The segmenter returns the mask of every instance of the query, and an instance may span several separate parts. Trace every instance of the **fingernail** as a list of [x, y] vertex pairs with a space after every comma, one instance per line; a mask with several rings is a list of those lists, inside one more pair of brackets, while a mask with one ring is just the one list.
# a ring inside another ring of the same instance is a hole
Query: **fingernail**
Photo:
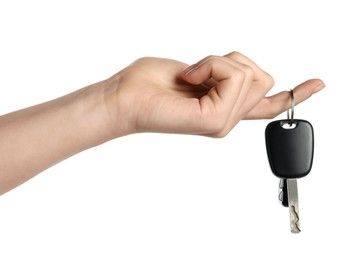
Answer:
[[324, 82], [322, 80], [313, 90], [313, 94], [316, 93], [321, 90], [326, 86]]
[[186, 75], [187, 75], [193, 71], [195, 68], [196, 70], [196, 65], [198, 64], [194, 64], [184, 69], [183, 73]]

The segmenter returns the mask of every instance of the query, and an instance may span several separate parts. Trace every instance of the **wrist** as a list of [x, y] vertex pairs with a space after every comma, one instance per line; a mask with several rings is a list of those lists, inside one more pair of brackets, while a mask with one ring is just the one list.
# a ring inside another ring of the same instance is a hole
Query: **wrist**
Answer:
[[87, 87], [82, 90], [82, 116], [86, 128], [92, 131], [97, 136], [93, 136], [94, 139], [101, 143], [123, 136], [127, 135], [132, 133], [128, 123], [128, 112], [126, 112], [124, 108], [121, 108], [119, 99], [120, 93], [120, 79], [112, 77], [108, 79], [94, 84]]

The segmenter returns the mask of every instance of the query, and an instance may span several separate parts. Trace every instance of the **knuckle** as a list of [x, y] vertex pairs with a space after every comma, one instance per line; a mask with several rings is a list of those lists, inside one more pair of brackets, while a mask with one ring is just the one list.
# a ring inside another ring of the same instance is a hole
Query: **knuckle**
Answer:
[[246, 71], [238, 69], [235, 69], [232, 74], [233, 75], [231, 76], [237, 80], [244, 80], [247, 74]]
[[229, 57], [233, 59], [239, 59], [243, 56], [242, 55], [240, 52], [236, 51], [233, 51], [227, 55], [229, 56]]
[[148, 57], [142, 57], [137, 59], [130, 65], [138, 64], [142, 64], [146, 63], [150, 61], [150, 58]]
[[253, 68], [247, 65], [244, 65], [243, 68], [245, 75], [252, 77], [254, 77], [254, 72]]
[[254, 76], [254, 71], [250, 66], [246, 65], [242, 65], [241, 68], [237, 69], [235, 69], [232, 75], [235, 79], [242, 81], [246, 78], [248, 78], [252, 79]]
[[265, 72], [264, 76], [262, 82], [263, 80], [263, 84], [266, 88], [270, 89], [274, 86], [275, 82], [273, 77], [269, 74]]
[[204, 60], [206, 61], [213, 60], [219, 57], [215, 55], [208, 55]]
[[212, 66], [211, 65], [214, 61], [218, 59], [218, 56], [214, 55], [211, 55], [207, 56], [201, 60], [197, 62], [197, 64], [198, 66], [207, 64], [208, 66]]

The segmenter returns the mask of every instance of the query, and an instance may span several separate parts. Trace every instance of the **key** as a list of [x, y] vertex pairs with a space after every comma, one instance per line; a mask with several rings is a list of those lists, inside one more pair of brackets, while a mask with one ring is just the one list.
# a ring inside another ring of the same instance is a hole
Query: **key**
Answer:
[[283, 205], [289, 207], [290, 219], [290, 228], [292, 233], [298, 233], [301, 231], [300, 226], [300, 219], [298, 197], [297, 179], [307, 176], [312, 168], [314, 148], [314, 134], [312, 125], [308, 121], [299, 119], [294, 119], [294, 97], [291, 90], [292, 98], [292, 117], [290, 120], [288, 111], [288, 120], [280, 120], [269, 123], [265, 131], [266, 145], [269, 163], [272, 171], [277, 177], [281, 178], [279, 198]]
[[293, 124], [291, 128], [284, 128], [283, 126], [289, 124], [288, 120], [278, 120], [270, 123], [266, 129], [266, 143], [269, 162], [272, 171], [277, 177], [281, 178], [284, 184], [282, 187], [282, 204], [285, 206], [289, 206], [291, 232], [296, 233], [300, 233], [299, 213], [298, 194], [297, 179], [304, 177], [310, 172], [313, 160], [313, 154], [314, 138], [312, 125], [308, 121], [302, 120], [294, 120]]
[[280, 179], [279, 188], [279, 200], [284, 207], [288, 207], [288, 201], [287, 184], [287, 180], [285, 179]]

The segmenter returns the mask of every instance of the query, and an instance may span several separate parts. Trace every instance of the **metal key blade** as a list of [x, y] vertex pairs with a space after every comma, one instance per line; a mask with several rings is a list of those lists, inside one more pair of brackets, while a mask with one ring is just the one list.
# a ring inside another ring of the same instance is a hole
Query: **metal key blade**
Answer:
[[290, 224], [291, 232], [294, 233], [298, 233], [301, 231], [300, 228], [299, 215], [298, 194], [297, 179], [287, 179], [288, 200], [290, 216]]

